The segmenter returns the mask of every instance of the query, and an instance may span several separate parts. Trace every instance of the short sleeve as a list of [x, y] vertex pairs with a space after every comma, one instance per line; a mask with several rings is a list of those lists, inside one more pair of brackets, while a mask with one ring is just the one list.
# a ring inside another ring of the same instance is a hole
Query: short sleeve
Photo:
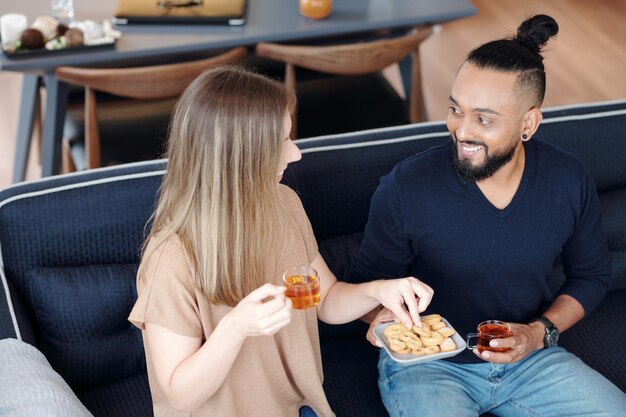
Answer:
[[158, 325], [184, 336], [200, 338], [204, 337], [198, 301], [198, 296], [182, 245], [178, 237], [174, 236], [169, 238], [146, 259], [142, 259], [138, 274], [137, 285], [138, 298], [129, 317], [130, 321], [136, 326], [143, 330], [146, 323]]

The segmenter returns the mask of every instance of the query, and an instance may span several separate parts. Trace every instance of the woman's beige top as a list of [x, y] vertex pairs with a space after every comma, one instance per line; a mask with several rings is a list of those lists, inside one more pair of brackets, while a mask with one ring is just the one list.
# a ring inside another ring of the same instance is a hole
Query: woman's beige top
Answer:
[[[334, 417], [322, 388], [323, 379], [316, 313], [315, 308], [305, 311], [293, 310], [291, 323], [272, 336], [247, 337], [225, 382], [216, 394], [192, 414], [177, 411], [169, 402], [156, 378], [149, 348], [144, 337], [149, 381], [151, 389], [155, 417], [170, 416], [244, 417], [248, 416], [269, 417], [298, 416], [300, 406], [308, 405], [321, 417]], [[194, 287], [188, 264], [178, 237], [173, 236], [141, 267], [142, 273], [137, 283], [138, 299], [129, 317], [130, 321], [144, 331], [146, 323], [159, 325], [181, 335], [206, 339], [221, 320], [232, 308], [226, 306], [210, 304], [199, 290]], [[274, 275], [275, 284], [282, 285], [281, 276], [283, 271], [293, 266], [309, 265], [318, 254], [318, 249], [310, 224], [299, 199], [293, 191], [286, 186], [280, 185], [280, 197], [289, 214], [285, 219], [288, 236], [279, 255], [278, 269]], [[212, 377], [207, 370], [207, 378]]]

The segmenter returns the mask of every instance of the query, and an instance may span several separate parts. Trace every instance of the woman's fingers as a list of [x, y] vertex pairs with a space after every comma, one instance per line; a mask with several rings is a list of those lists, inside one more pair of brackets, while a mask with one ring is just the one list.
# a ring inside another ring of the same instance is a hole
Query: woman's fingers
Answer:
[[286, 308], [289, 300], [283, 293], [281, 293], [268, 300], [264, 302], [259, 302], [259, 306], [256, 310], [257, 317], [263, 317], [271, 315], [276, 313], [282, 309]]
[[413, 277], [408, 277], [396, 281], [396, 289], [397, 299], [396, 303], [388, 305], [388, 306], [396, 316], [408, 329], [414, 325], [421, 326], [420, 313], [426, 310], [432, 299], [434, 292], [432, 288]]
[[274, 334], [284, 327], [289, 324], [291, 320], [291, 316], [290, 315], [287, 317], [282, 319], [263, 329], [262, 333], [265, 335], [272, 335]]
[[279, 295], [284, 294], [285, 290], [286, 290], [284, 286], [279, 286], [267, 283], [249, 293], [242, 301], [251, 302], [261, 302], [269, 297], [275, 297]]
[[434, 294], [434, 290], [429, 286], [413, 277], [411, 277], [411, 283], [413, 291], [418, 298], [418, 312], [424, 312], [432, 300]]
[[411, 282], [408, 282], [407, 285], [401, 288], [401, 294], [403, 298], [404, 304], [408, 309], [410, 319], [412, 323], [405, 323], [403, 319], [402, 321], [409, 329], [415, 324], [420, 323], [418, 301], [414, 288]]

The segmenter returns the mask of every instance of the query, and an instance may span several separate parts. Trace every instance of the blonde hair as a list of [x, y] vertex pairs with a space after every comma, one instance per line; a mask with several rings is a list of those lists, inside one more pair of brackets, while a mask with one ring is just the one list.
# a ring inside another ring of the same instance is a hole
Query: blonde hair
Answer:
[[282, 240], [281, 214], [282, 208], [278, 194], [277, 176], [280, 168], [284, 137], [283, 124], [285, 113], [294, 111], [295, 96], [284, 88], [282, 84], [238, 67], [222, 66], [203, 73], [186, 89], [175, 106], [171, 121], [167, 149], [168, 169], [161, 186], [159, 199], [152, 218], [153, 225], [145, 245], [142, 262], [147, 259], [174, 234], [178, 235], [188, 258], [195, 284], [212, 303], [233, 306], [254, 289], [272, 280]]

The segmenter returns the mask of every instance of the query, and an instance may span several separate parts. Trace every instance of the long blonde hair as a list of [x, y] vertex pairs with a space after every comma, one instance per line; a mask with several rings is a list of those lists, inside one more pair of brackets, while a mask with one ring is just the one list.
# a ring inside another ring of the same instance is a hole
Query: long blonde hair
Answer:
[[293, 111], [296, 97], [277, 82], [238, 67], [224, 66], [203, 72], [184, 92], [175, 106], [171, 121], [167, 149], [168, 169], [161, 186], [159, 200], [153, 216], [153, 224], [144, 249], [143, 260], [148, 259], [172, 234], [177, 234], [188, 257], [196, 287], [202, 291], [212, 303], [233, 306], [252, 290], [274, 278], [268, 275], [274, 273], [283, 235], [281, 224], [282, 209], [278, 194], [277, 175], [280, 169], [282, 146], [284, 138], [283, 122], [286, 111]]

